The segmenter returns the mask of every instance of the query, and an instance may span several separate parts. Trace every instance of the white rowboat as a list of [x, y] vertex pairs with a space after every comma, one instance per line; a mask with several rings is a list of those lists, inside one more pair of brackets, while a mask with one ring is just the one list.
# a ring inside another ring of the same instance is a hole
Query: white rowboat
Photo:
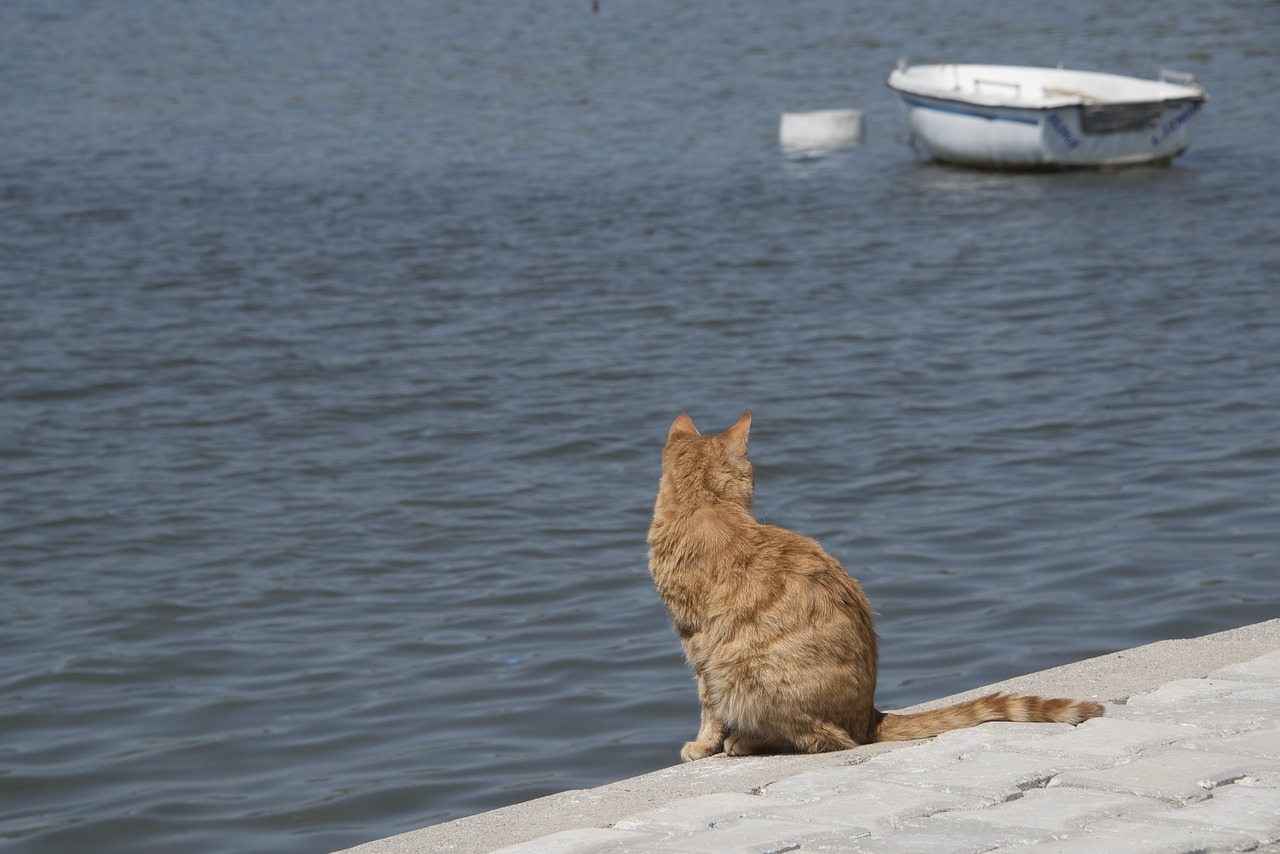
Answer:
[[936, 160], [972, 166], [1016, 169], [1098, 167], [1170, 162], [1189, 147], [1207, 95], [1189, 75], [1163, 71], [1157, 81], [1104, 73], [1037, 67], [944, 64], [909, 66], [900, 65], [887, 80], [902, 108], [913, 135]]

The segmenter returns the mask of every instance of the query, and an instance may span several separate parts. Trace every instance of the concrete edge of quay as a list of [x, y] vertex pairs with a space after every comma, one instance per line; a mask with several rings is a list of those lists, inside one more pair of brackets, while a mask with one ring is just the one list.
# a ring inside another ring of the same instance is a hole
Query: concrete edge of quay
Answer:
[[[678, 765], [590, 789], [571, 790], [351, 847], [341, 854], [439, 854], [459, 852], [486, 852], [567, 830], [608, 827], [622, 819], [682, 798], [725, 793], [753, 793], [773, 782], [808, 771], [862, 763], [873, 757], [917, 742], [861, 746], [854, 750], [827, 754], [729, 758], [723, 755]], [[1280, 618], [1196, 638], [1166, 640], [1014, 678], [913, 706], [903, 711], [921, 711], [987, 693], [1001, 691], [1090, 699], [1109, 704], [1123, 704], [1133, 695], [1145, 693], [1178, 679], [1202, 678], [1223, 667], [1247, 661], [1280, 648]]]

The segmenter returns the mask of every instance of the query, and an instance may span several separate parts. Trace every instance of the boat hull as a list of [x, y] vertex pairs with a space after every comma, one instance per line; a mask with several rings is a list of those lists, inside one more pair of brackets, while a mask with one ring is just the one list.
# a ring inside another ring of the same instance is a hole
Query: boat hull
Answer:
[[1169, 162], [1189, 148], [1205, 101], [1203, 94], [1163, 99], [1104, 103], [1079, 102], [1024, 106], [991, 101], [976, 103], [963, 97], [946, 97], [898, 88], [890, 77], [890, 86], [901, 106], [914, 139], [936, 160], [970, 166], [1010, 169], [1093, 168]]

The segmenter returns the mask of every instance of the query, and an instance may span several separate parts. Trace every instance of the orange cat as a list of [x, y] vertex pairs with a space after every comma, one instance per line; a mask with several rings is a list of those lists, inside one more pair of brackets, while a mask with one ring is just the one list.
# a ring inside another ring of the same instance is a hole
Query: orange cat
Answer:
[[730, 755], [783, 752], [820, 752], [845, 749], [872, 742], [911, 740], [994, 720], [1078, 723], [1105, 713], [1096, 702], [995, 694], [933, 711], [907, 715], [886, 714], [873, 707], [877, 670], [877, 644], [871, 607], [860, 585], [814, 541], [787, 530], [757, 523], [750, 513], [755, 478], [747, 453], [750, 412], [721, 435], [702, 436], [683, 412], [672, 424], [662, 458], [663, 471], [649, 534], [651, 573], [695, 673], [702, 709], [699, 733], [680, 753], [686, 762], [723, 751]]

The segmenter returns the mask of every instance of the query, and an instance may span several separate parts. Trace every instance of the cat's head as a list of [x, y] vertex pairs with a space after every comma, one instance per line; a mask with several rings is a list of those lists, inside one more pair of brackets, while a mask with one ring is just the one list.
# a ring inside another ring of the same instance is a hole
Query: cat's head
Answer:
[[683, 500], [703, 501], [716, 499], [734, 502], [750, 510], [754, 486], [754, 471], [748, 456], [748, 439], [751, 417], [747, 410], [735, 424], [721, 434], [703, 436], [686, 413], [680, 413], [671, 426], [663, 453], [663, 477]]

